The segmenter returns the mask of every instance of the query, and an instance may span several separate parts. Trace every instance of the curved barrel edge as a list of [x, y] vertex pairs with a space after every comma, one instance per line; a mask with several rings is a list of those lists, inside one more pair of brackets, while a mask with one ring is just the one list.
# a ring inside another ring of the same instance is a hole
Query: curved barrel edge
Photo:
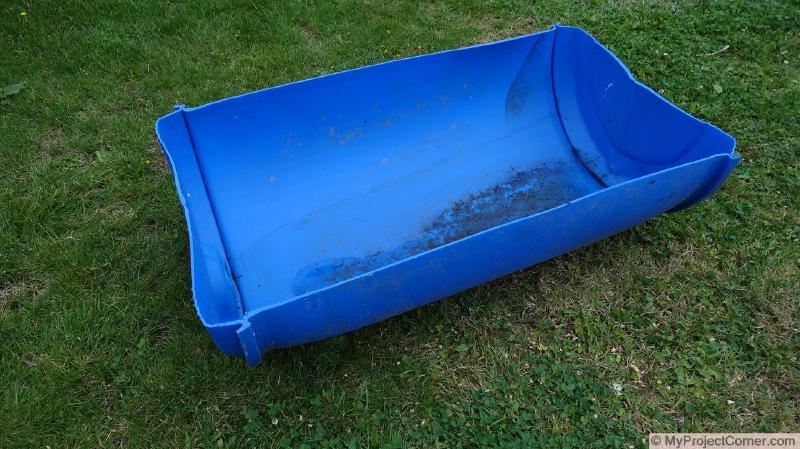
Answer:
[[172, 171], [177, 192], [184, 211], [189, 236], [193, 298], [197, 314], [220, 350], [231, 355], [241, 355], [243, 350], [236, 339], [235, 332], [243, 315], [241, 302], [237, 287], [233, 279], [226, 252], [219, 234], [214, 213], [196, 157], [193, 142], [186, 123], [182, 106], [178, 106], [175, 111], [158, 119], [155, 124], [156, 134]]
[[[587, 169], [609, 186], [715, 155], [726, 154], [734, 164], [739, 158], [735, 154], [735, 139], [712, 124], [694, 117], [634, 78], [629, 69], [610, 51], [595, 38], [580, 28], [567, 26], [557, 26], [552, 51], [553, 92], [564, 131], [577, 156]], [[715, 178], [724, 179], [730, 171], [722, 168]], [[704, 191], [706, 195], [719, 186], [712, 182]], [[704, 198], [701, 191], [697, 200]]]

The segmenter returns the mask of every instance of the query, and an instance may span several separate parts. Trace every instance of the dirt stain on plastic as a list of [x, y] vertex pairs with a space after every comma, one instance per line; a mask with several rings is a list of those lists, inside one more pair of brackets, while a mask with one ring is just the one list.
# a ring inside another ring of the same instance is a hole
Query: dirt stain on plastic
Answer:
[[582, 194], [569, 180], [569, 175], [560, 164], [539, 166], [523, 171], [512, 170], [504, 181], [484, 190], [470, 194], [456, 201], [422, 227], [419, 237], [390, 250], [380, 251], [361, 257], [332, 258], [320, 261], [299, 271], [292, 285], [293, 294], [302, 294], [323, 288], [359, 275], [486, 230], [568, 202]]

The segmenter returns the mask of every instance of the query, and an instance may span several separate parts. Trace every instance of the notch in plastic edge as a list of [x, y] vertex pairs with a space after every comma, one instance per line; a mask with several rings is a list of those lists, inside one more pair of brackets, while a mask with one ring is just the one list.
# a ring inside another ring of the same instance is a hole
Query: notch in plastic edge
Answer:
[[254, 330], [248, 321], [243, 321], [241, 327], [236, 332], [243, 350], [247, 365], [252, 366], [258, 365], [262, 360], [261, 352], [255, 334]]

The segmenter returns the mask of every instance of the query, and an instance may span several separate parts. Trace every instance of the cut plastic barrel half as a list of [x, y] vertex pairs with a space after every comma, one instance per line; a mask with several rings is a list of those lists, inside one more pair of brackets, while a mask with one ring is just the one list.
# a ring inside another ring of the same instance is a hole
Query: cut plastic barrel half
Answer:
[[198, 315], [221, 351], [259, 363], [262, 352], [334, 336], [381, 320], [529, 266], [632, 227], [660, 213], [688, 207], [717, 190], [737, 163], [732, 136], [682, 111], [636, 80], [616, 57], [580, 28], [557, 26], [547, 31], [497, 42], [374, 65], [250, 93], [194, 108], [180, 106], [156, 122], [157, 133], [172, 169], [189, 230], [193, 292]]

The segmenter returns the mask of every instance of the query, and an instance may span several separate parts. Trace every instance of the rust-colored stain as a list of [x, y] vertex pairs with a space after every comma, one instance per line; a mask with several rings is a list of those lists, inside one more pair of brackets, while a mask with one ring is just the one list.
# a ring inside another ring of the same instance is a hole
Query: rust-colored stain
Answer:
[[536, 167], [522, 171], [512, 170], [505, 180], [487, 189], [472, 193], [454, 202], [420, 229], [419, 236], [393, 249], [373, 253], [363, 257], [347, 257], [322, 260], [299, 271], [291, 288], [297, 295], [323, 288], [421, 253], [450, 243], [491, 228], [565, 203], [580, 196], [583, 192], [571, 183], [569, 175], [560, 163]]

